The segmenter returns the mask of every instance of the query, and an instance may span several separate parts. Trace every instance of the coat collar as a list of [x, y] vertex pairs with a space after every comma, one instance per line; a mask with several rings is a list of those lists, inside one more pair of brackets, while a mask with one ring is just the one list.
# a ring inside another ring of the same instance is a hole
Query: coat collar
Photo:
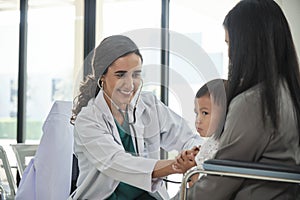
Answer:
[[[104, 94], [102, 90], [101, 90], [96, 97], [94, 102], [95, 106], [102, 112], [100, 114], [107, 119], [107, 121], [114, 130], [113, 133], [112, 133], [118, 142], [119, 143], [121, 143], [121, 140], [117, 130], [116, 124], [114, 122], [114, 118], [106, 101], [104, 97]], [[144, 125], [141, 117], [146, 107], [142, 99], [142, 92], [140, 98], [138, 101], [136, 111], [136, 122], [133, 126], [135, 127], [129, 127], [131, 128], [131, 132], [135, 131], [135, 133], [130, 135], [134, 138], [134, 134], [136, 134], [138, 143], [139, 152], [141, 153], [144, 147], [143, 146], [143, 141]], [[136, 94], [133, 98], [129, 106], [129, 113], [128, 111], [129, 121], [132, 122], [133, 120], [133, 108], [138, 96], [138, 94]], [[137, 148], [135, 142], [134, 144], [135, 148]], [[133, 138], [133, 142], [135, 139]]]

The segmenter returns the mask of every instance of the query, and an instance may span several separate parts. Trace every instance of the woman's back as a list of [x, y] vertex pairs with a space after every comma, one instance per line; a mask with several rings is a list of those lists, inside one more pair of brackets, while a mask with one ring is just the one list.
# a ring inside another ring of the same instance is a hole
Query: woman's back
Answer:
[[[256, 162], [280, 164], [293, 166], [300, 164], [299, 132], [297, 126], [297, 120], [293, 111], [294, 109], [290, 95], [283, 82], [279, 88], [280, 92], [279, 125], [277, 130], [273, 128], [270, 118], [266, 119], [264, 124], [261, 113], [262, 112], [259, 93], [260, 84], [244, 92], [233, 99], [230, 105], [223, 134], [220, 140], [220, 148], [216, 155], [217, 159], [239, 160], [241, 161]], [[228, 190], [228, 198], [237, 199], [246, 199], [250, 197], [250, 199], [270, 199], [282, 197], [282, 199], [293, 199], [299, 190], [299, 185], [265, 181], [236, 179], [228, 178], [226, 187], [220, 185], [221, 190]]]

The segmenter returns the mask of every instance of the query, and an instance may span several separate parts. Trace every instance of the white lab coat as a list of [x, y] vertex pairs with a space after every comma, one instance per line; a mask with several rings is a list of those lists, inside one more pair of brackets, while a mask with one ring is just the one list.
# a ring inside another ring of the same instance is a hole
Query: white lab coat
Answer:
[[15, 198], [17, 200], [48, 200], [67, 199], [70, 193], [71, 183], [71, 179], [73, 147], [73, 126], [69, 123], [70, 119], [72, 106], [72, 101], [56, 101], [53, 105], [49, 114], [43, 126], [43, 135], [42, 137], [34, 158], [30, 161], [23, 174]]
[[[133, 156], [129, 153], [125, 152], [113, 117], [101, 91], [100, 91], [96, 98], [89, 101], [88, 105], [81, 110], [76, 120], [74, 130], [74, 151], [78, 157], [78, 161], [80, 173], [77, 182], [78, 188], [69, 199], [104, 199], [110, 196], [118, 185], [119, 181], [135, 186], [147, 191], [158, 199], [169, 199], [164, 182], [159, 178], [151, 178], [152, 172], [156, 163], [160, 158], [160, 147], [167, 151], [189, 149], [194, 146], [201, 144], [202, 141], [198, 134], [193, 133], [188, 126], [185, 120], [172, 111], [155, 97], [152, 93], [146, 92], [142, 92], [137, 106], [136, 115], [136, 122], [133, 129], [131, 126], [131, 132], [135, 149], [137, 148], [135, 143], [134, 134], [134, 129], [136, 133], [138, 146], [139, 156]], [[136, 96], [132, 101], [129, 110], [129, 121], [133, 122], [132, 109]]]

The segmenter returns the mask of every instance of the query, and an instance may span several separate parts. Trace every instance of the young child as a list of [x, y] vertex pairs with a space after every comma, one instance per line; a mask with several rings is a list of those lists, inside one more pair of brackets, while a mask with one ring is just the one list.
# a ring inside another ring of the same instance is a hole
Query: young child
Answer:
[[202, 137], [206, 138], [206, 142], [204, 142], [199, 151], [197, 155], [195, 160], [197, 164], [201, 166], [204, 161], [213, 157], [218, 147], [218, 137], [222, 130], [224, 123], [226, 112], [226, 80], [220, 79], [215, 79], [208, 82], [200, 88], [196, 94], [195, 101], [195, 108], [194, 110], [196, 114], [195, 126], [197, 131]]
[[[191, 150], [184, 151], [177, 156], [177, 162], [174, 166], [185, 170], [182, 171], [186, 171], [192, 167], [197, 165], [201, 167], [205, 160], [213, 158], [218, 148], [218, 139], [220, 135], [223, 128], [224, 123], [226, 114], [226, 80], [220, 79], [215, 79], [208, 82], [199, 89], [196, 94], [194, 102], [195, 104], [194, 111], [196, 114], [195, 125], [196, 129], [200, 136], [205, 138], [206, 140], [200, 147], [196, 147]], [[193, 183], [198, 180], [198, 174], [191, 177], [189, 184], [190, 188]], [[183, 159], [181, 158], [188, 156], [189, 159]]]

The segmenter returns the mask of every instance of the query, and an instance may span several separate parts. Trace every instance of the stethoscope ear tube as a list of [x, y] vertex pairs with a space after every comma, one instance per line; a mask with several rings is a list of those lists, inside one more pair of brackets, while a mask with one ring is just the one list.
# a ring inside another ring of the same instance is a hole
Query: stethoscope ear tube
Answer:
[[131, 122], [130, 123], [128, 118], [127, 120], [124, 114], [125, 111], [121, 110], [117, 104], [112, 100], [104, 90], [102, 86], [101, 88], [104, 94], [111, 102], [114, 107], [120, 112], [122, 117], [123, 117], [124, 121], [126, 121], [133, 131], [134, 136], [135, 140], [136, 151], [137, 157], [139, 154], [138, 145], [137, 136], [136, 129], [135, 131], [134, 125], [136, 122], [136, 110], [137, 104], [139, 100], [143, 85], [143, 79], [141, 79], [141, 84], [139, 90], [138, 95], [135, 102], [133, 109], [133, 121]]

